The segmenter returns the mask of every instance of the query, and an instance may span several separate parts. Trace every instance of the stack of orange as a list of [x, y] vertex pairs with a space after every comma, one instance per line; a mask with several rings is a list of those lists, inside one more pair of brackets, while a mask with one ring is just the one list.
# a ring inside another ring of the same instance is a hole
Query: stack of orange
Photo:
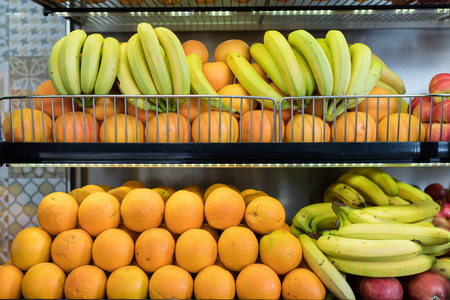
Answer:
[[139, 181], [131, 180], [118, 187], [87, 185], [80, 188], [74, 193], [54, 192], [43, 198], [38, 208], [37, 215], [40, 227], [29, 227], [19, 232], [11, 244], [10, 259], [7, 264], [0, 266], [0, 298], [93, 298], [179, 299], [266, 299], [291, 298], [324, 299], [325, 288], [316, 275], [302, 265], [302, 249], [298, 239], [291, 233], [285, 221], [285, 209], [279, 200], [255, 189], [247, 189], [241, 192], [232, 184], [216, 183], [205, 189], [194, 184], [179, 190], [166, 186], [148, 188]]

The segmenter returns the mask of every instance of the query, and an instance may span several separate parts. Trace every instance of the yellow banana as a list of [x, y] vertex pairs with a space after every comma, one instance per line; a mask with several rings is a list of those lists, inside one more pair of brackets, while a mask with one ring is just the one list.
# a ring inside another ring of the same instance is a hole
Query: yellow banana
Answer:
[[320, 46], [323, 50], [329, 62], [331, 67], [333, 68], [333, 60], [329, 44], [326, 38], [316, 38], [316, 39]]
[[[368, 77], [361, 94], [364, 95], [368, 95], [372, 90], [374, 88], [380, 77], [382, 72], [383, 66], [379, 61], [375, 59], [371, 59], [371, 63]], [[360, 102], [363, 100], [359, 101]]]
[[319, 215], [313, 218], [310, 223], [310, 228], [311, 228], [313, 232], [317, 232], [317, 233], [321, 232], [325, 230], [331, 230], [336, 229], [338, 228], [337, 224], [338, 218], [334, 212], [330, 212], [332, 213], [327, 213]]
[[378, 206], [373, 206], [364, 208], [363, 210], [367, 211], [381, 218], [393, 221], [405, 223], [409, 223], [418, 222], [423, 220], [427, 218], [435, 216], [440, 210], [440, 205], [433, 201], [424, 201], [422, 202], [414, 203], [407, 205], [400, 205]]
[[445, 277], [450, 280], [450, 260], [439, 258], [438, 257], [436, 264], [435, 264], [429, 269], [432, 271], [433, 271], [437, 272], [441, 274]]
[[357, 209], [344, 205], [339, 205], [339, 210], [346, 214], [348, 219], [351, 223], [389, 223], [396, 222], [390, 220], [379, 217], [363, 209]]
[[410, 259], [395, 261], [362, 261], [348, 260], [330, 256], [327, 257], [337, 269], [346, 273], [360, 276], [375, 277], [395, 277], [412, 275], [424, 272], [432, 267], [436, 262], [436, 258], [431, 255], [426, 255], [420, 254]]
[[319, 237], [318, 233], [313, 231], [310, 226], [311, 221], [317, 216], [333, 212], [332, 207], [332, 203], [316, 203], [305, 206], [297, 212], [294, 216], [292, 220], [292, 224], [296, 227], [301, 230], [305, 233], [313, 237]]
[[338, 178], [337, 182], [346, 184], [359, 192], [367, 203], [377, 205], [385, 206], [389, 205], [388, 200], [385, 194], [381, 188], [376, 184], [368, 178], [362, 175], [348, 172], [346, 172]]
[[101, 57], [104, 38], [101, 34], [96, 33], [88, 35], [84, 43], [82, 51], [82, 56], [80, 72], [81, 76], [80, 77], [81, 91], [85, 94], [92, 94], [98, 74]]
[[173, 95], [173, 90], [172, 83], [170, 73], [168, 69], [163, 55], [161, 49], [160, 43], [153, 27], [148, 23], [143, 22], [138, 24], [137, 30], [148, 65], [153, 79], [156, 87], [160, 95]]
[[368, 178], [376, 184], [382, 189], [384, 193], [390, 196], [396, 196], [398, 193], [398, 188], [396, 183], [392, 177], [387, 173], [380, 169], [376, 167], [356, 167], [348, 170], [348, 172], [362, 175]]
[[314, 77], [314, 75], [308, 63], [305, 58], [298, 50], [293, 47], [291, 47], [292, 50], [296, 58], [302, 72], [303, 77], [305, 81], [306, 95], [307, 96], [309, 96], [314, 95], [313, 94], [316, 89], [316, 83]]
[[354, 294], [349, 284], [345, 278], [326, 256], [317, 246], [314, 240], [306, 234], [301, 234], [299, 238], [302, 247], [303, 257], [311, 269], [319, 278], [326, 287], [338, 299], [356, 299]]
[[403, 81], [399, 76], [399, 75], [387, 67], [384, 67], [380, 77], [380, 81], [387, 84], [388, 85], [395, 89], [400, 94], [405, 94], [406, 90], [405, 85]]
[[250, 46], [250, 53], [252, 57], [269, 77], [272, 81], [284, 94], [288, 95], [289, 93], [284, 82], [279, 69], [278, 68], [274, 59], [271, 55], [263, 43], [255, 43]]
[[422, 250], [421, 246], [413, 241], [405, 240], [374, 240], [350, 238], [330, 235], [318, 237], [317, 245], [321, 251], [330, 256], [343, 259], [362, 261], [394, 261], [410, 259], [420, 254]]
[[101, 95], [108, 94], [111, 90], [115, 82], [119, 63], [120, 55], [120, 45], [117, 39], [110, 37], [108, 37], [103, 41], [102, 56], [100, 63], [100, 67], [98, 73], [97, 78], [94, 89], [94, 94]]
[[390, 207], [392, 205], [408, 205], [411, 203], [398, 196], [392, 196], [386, 195], [388, 199]]
[[450, 242], [447, 243], [435, 245], [426, 245], [422, 246], [422, 254], [427, 254], [436, 256], [440, 256], [444, 255], [450, 251]]
[[394, 181], [396, 182], [398, 189], [398, 196], [412, 203], [415, 203], [425, 201], [433, 201], [433, 200], [429, 195], [417, 188], [411, 185], [401, 181], [397, 180]]
[[87, 36], [86, 32], [80, 29], [72, 31], [67, 35], [63, 41], [61, 48], [60, 57], [60, 68], [64, 86], [68, 93], [72, 95], [77, 95], [81, 94], [80, 75], [80, 55], [82, 47]]
[[306, 59], [314, 75], [318, 90], [320, 95], [325, 96], [331, 96], [333, 91], [333, 75], [331, 66], [323, 50], [315, 38], [308, 32], [304, 30], [295, 30], [289, 34], [288, 39], [289, 44], [299, 51]]
[[346, 184], [342, 183], [333, 183], [329, 185], [324, 194], [324, 202], [331, 202], [336, 201], [341, 202], [353, 208], [362, 208], [366, 206], [365, 198], [355, 189]]
[[63, 82], [60, 65], [60, 55], [63, 42], [66, 37], [63, 37], [57, 41], [52, 48], [49, 56], [48, 67], [49, 76], [53, 86], [58, 94], [63, 95], [67, 95], [69, 94], [66, 89]]
[[350, 82], [351, 74], [351, 58], [349, 48], [345, 37], [341, 31], [337, 30], [329, 30], [326, 35], [326, 40], [329, 47], [332, 60], [333, 61], [332, 66], [334, 83], [333, 84], [333, 95], [345, 95]]

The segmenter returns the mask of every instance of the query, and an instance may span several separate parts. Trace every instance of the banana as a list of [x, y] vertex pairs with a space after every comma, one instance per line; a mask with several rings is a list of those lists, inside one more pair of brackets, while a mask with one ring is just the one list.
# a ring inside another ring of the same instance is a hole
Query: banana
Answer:
[[311, 220], [317, 216], [333, 212], [332, 207], [332, 203], [314, 203], [316, 204], [311, 204], [304, 207], [297, 212], [294, 216], [292, 220], [292, 224], [296, 227], [301, 230], [305, 233], [313, 237], [318, 237], [318, 233], [311, 230], [310, 224]]
[[434, 227], [419, 226], [414, 224], [394, 223], [359, 223], [355, 224], [349, 224], [344, 226], [340, 226], [338, 230], [333, 233], [335, 235], [344, 237], [374, 240], [394, 240], [399, 239], [415, 241], [421, 245], [434, 245], [448, 243], [450, 240], [450, 232], [440, 228]]
[[313, 95], [313, 94], [316, 89], [316, 83], [314, 77], [314, 75], [306, 59], [299, 51], [292, 47], [291, 48], [296, 58], [302, 72], [303, 77], [305, 81], [306, 95], [306, 96], [310, 96]]
[[80, 79], [81, 89], [82, 93], [87, 94], [92, 94], [98, 74], [101, 57], [103, 43], [104, 39], [101, 34], [96, 33], [88, 35], [84, 43], [82, 51], [82, 56], [80, 72]]
[[402, 79], [393, 71], [387, 67], [384, 67], [382, 71], [381, 75], [379, 79], [382, 82], [390, 86], [395, 89], [398, 93], [399, 94], [405, 94], [406, 90], [405, 85]]
[[329, 202], [338, 201], [343, 203], [351, 207], [356, 208], [362, 208], [366, 206], [365, 200], [361, 194], [355, 189], [351, 187], [346, 184], [340, 183], [333, 183], [329, 185], [324, 194], [324, 202]]
[[87, 36], [86, 32], [80, 29], [72, 31], [67, 35], [63, 41], [61, 48], [60, 57], [60, 64], [61, 74], [65, 89], [67, 90], [68, 94], [75, 95], [81, 94], [80, 75], [80, 56], [81, 50]]
[[331, 52], [329, 44], [326, 38], [316, 38], [317, 41], [324, 52], [329, 62], [331, 67], [333, 68], [333, 61]]
[[317, 245], [321, 251], [330, 256], [343, 259], [362, 261], [396, 261], [410, 259], [420, 254], [422, 250], [421, 246], [413, 241], [405, 240], [378, 240], [358, 239], [329, 235], [318, 237]]
[[422, 254], [432, 255], [436, 256], [440, 256], [444, 255], [450, 251], [450, 242], [446, 243], [438, 245], [423, 245], [422, 248]]
[[96, 83], [95, 81], [94, 93], [98, 95], [108, 94], [111, 90], [114, 84], [116, 77], [119, 63], [120, 55], [120, 44], [116, 38], [108, 37], [103, 41], [102, 56], [98, 73]]
[[315, 217], [311, 220], [310, 224], [310, 228], [311, 228], [313, 232], [317, 232], [317, 233], [321, 232], [325, 230], [331, 230], [339, 228], [336, 224], [338, 220], [338, 218], [334, 212], [330, 213], [322, 214]]
[[[158, 27], [154, 29], [154, 30], [161, 45], [165, 52], [167, 59], [169, 67], [172, 82], [173, 90], [173, 95], [189, 95], [190, 91], [190, 85], [189, 68], [188, 68], [186, 56], [180, 41], [178, 38], [171, 30], [164, 27]], [[178, 105], [180, 105], [187, 101], [187, 98], [180, 98]]]
[[433, 201], [424, 201], [422, 202], [414, 203], [407, 205], [380, 206], [374, 206], [363, 208], [363, 210], [371, 213], [381, 218], [393, 221], [404, 223], [411, 223], [418, 222], [430, 217], [434, 217], [440, 210], [439, 204]]
[[[384, 68], [382, 64], [377, 60], [372, 58], [371, 61], [369, 73], [367, 80], [364, 86], [361, 94], [364, 95], [368, 95], [372, 90], [375, 86], [379, 79], [382, 73], [383, 68]], [[362, 100], [366, 99], [364, 98], [360, 98], [363, 99], [358, 101], [358, 105]]]
[[360, 276], [375, 277], [395, 277], [413, 275], [423, 272], [431, 268], [436, 262], [436, 258], [431, 255], [425, 255], [421, 254], [412, 258], [398, 261], [361, 261], [349, 260], [328, 256], [328, 258], [337, 269], [346, 273]]
[[[272, 98], [276, 103], [278, 107], [283, 97], [262, 78], [245, 58], [235, 51], [232, 51], [227, 54], [226, 61], [227, 64], [240, 83], [251, 96], [256, 96], [261, 97]], [[274, 103], [269, 100], [262, 100], [258, 98], [257, 100], [266, 107], [273, 109]], [[283, 101], [281, 109], [290, 108], [290, 101]]]
[[382, 189], [376, 184], [365, 176], [353, 173], [346, 172], [337, 179], [337, 182], [345, 184], [351, 187], [360, 193], [366, 202], [374, 205], [385, 206], [389, 205], [388, 200]]
[[389, 205], [408, 205], [411, 203], [398, 196], [392, 196], [386, 195], [388, 199], [389, 203]]
[[347, 215], [348, 220], [352, 223], [391, 223], [396, 221], [393, 221], [381, 218], [369, 212], [362, 209], [357, 209], [344, 205], [339, 205], [339, 209], [344, 213]]
[[287, 89], [291, 97], [302, 97], [306, 95], [306, 88], [304, 79], [298, 62], [287, 40], [279, 31], [273, 30], [267, 30], [264, 35], [264, 45], [273, 58], [280, 72]]
[[441, 274], [445, 277], [450, 280], [450, 260], [442, 259], [443, 258], [438, 258], [436, 264], [435, 264], [429, 269], [432, 271], [433, 271], [437, 272]]
[[345, 278], [326, 256], [317, 246], [312, 238], [305, 234], [301, 234], [299, 238], [302, 248], [303, 257], [311, 269], [319, 278], [326, 287], [338, 299], [356, 299], [356, 298], [349, 284]]
[[331, 96], [333, 91], [333, 74], [331, 66], [323, 50], [315, 38], [310, 33], [305, 30], [295, 30], [289, 34], [288, 39], [289, 44], [299, 51], [306, 59], [314, 75], [318, 90], [320, 95], [325, 96]]
[[351, 74], [351, 58], [349, 49], [348, 44], [342, 32], [338, 30], [329, 30], [326, 35], [326, 40], [329, 46], [333, 63], [332, 66], [334, 83], [333, 84], [333, 95], [345, 95], [350, 82]]
[[390, 196], [396, 196], [398, 193], [398, 188], [396, 183], [392, 177], [387, 173], [380, 169], [376, 167], [356, 167], [348, 170], [348, 172], [362, 175], [368, 178], [376, 184], [382, 189], [384, 193]]
[[302, 234], [305, 233], [299, 229], [293, 224], [290, 226], [290, 230], [293, 235], [297, 237]]
[[161, 49], [160, 43], [153, 27], [148, 23], [143, 22], [138, 24], [137, 30], [142, 46], [146, 59], [148, 65], [153, 79], [156, 87], [160, 95], [173, 95], [173, 88], [169, 70], [168, 69], [163, 55]]
[[274, 59], [269, 52], [266, 47], [263, 43], [255, 43], [250, 46], [250, 53], [255, 62], [259, 64], [263, 70], [280, 90], [285, 94], [288, 95], [289, 93], [284, 82], [280, 72]]
[[[192, 53], [187, 56], [187, 62], [189, 70], [190, 77], [190, 81], [191, 89], [194, 94], [201, 95], [205, 95], [218, 96], [217, 92], [213, 88], [206, 78], [203, 72], [202, 66], [202, 62], [200, 56], [196, 53]], [[223, 111], [230, 111], [230, 107], [227, 105], [227, 101], [222, 100], [222, 98], [218, 97], [201, 97], [200, 100], [207, 105], [211, 104], [210, 105], [216, 109], [220, 109]], [[231, 110], [232, 113], [236, 112], [236, 110], [232, 109]], [[255, 71], [253, 67], [249, 66]], [[262, 78], [258, 75], [264, 82], [265, 82]]]
[[429, 195], [417, 188], [411, 185], [401, 181], [394, 179], [397, 185], [398, 189], [398, 196], [412, 203], [415, 203], [425, 201], [433, 201], [433, 199]]
[[58, 94], [63, 95], [67, 95], [69, 94], [66, 89], [63, 82], [60, 65], [60, 55], [63, 42], [66, 37], [63, 37], [55, 43], [51, 51], [49, 56], [48, 67], [49, 76], [51, 80], [53, 86]]

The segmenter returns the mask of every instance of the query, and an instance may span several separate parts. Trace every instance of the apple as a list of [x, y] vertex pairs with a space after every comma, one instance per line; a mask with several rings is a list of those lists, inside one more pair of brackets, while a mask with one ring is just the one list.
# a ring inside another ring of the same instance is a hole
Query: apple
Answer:
[[450, 223], [446, 217], [442, 214], [443, 215], [435, 215], [433, 220], [433, 224], [437, 227], [441, 227], [439, 228], [445, 227], [450, 229]]
[[446, 123], [450, 122], [450, 99], [439, 102], [439, 103], [433, 105], [432, 117], [432, 121], [435, 122], [441, 122]]
[[450, 219], [450, 203], [446, 202], [444, 202], [441, 207], [441, 209], [439, 213], [440, 214], [442, 214], [446, 217], [444, 218]]
[[[431, 88], [430, 93], [433, 94], [450, 94], [450, 78], [443, 78], [435, 83]], [[443, 100], [450, 99], [450, 97], [433, 97], [433, 101], [435, 105]]]
[[[424, 123], [430, 122], [433, 106], [431, 97], [414, 97], [411, 101], [411, 109], [412, 115], [416, 116], [417, 118], [421, 119], [421, 122], [426, 122]], [[408, 109], [408, 114], [409, 112], [409, 107]]]
[[360, 292], [362, 299], [373, 300], [390, 299], [394, 300], [395, 299], [401, 300], [403, 297], [403, 288], [400, 282], [397, 278], [393, 277], [386, 277], [382, 278], [372, 277], [366, 277], [361, 280], [360, 286]]
[[429, 83], [429, 87], [428, 91], [431, 93], [432, 88], [436, 82], [446, 78], [450, 79], [450, 73], [440, 73], [433, 76]]
[[432, 123], [431, 126], [431, 136], [430, 133], [429, 124], [423, 123], [424, 124], [426, 137], [425, 140], [428, 141], [434, 141], [432, 142], [441, 141], [450, 141], [450, 123], [443, 123], [442, 126], [442, 138], [441, 135], [441, 124], [439, 123]]
[[426, 299], [435, 300], [441, 299], [443, 300], [450, 299], [450, 281], [445, 277], [441, 274], [437, 272], [429, 270], [412, 276], [409, 282], [408, 287], [408, 293], [411, 300], [422, 300]]
[[431, 196], [434, 199], [432, 200], [436, 200], [441, 199], [445, 197], [445, 188], [439, 183], [431, 183], [425, 187], [424, 192]]
[[446, 197], [445, 198], [446, 202], [450, 203], [450, 192], [448, 189], [446, 192]]
[[421, 101], [423, 102], [428, 101], [432, 101], [432, 99], [431, 97], [421, 96], [416, 96], [418, 97], [413, 97], [408, 105], [408, 112], [411, 111], [411, 112], [419, 105]]

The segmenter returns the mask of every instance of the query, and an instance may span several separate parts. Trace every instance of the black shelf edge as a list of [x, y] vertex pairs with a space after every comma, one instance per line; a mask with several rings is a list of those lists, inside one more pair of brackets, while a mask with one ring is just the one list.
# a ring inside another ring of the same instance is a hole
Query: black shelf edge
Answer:
[[134, 164], [211, 164], [215, 165], [228, 164], [235, 164], [239, 165], [256, 164], [260, 166], [279, 164], [289, 165], [304, 164], [348, 164], [371, 163], [385, 164], [450, 163], [450, 142], [428, 142], [382, 143], [375, 143], [221, 143], [203, 144], [197, 143], [175, 144], [158, 144], [146, 143], [142, 144], [72, 143], [0, 143], [0, 164], [11, 164], [82, 165], [91, 164], [100, 165], [119, 164], [123, 165]]

